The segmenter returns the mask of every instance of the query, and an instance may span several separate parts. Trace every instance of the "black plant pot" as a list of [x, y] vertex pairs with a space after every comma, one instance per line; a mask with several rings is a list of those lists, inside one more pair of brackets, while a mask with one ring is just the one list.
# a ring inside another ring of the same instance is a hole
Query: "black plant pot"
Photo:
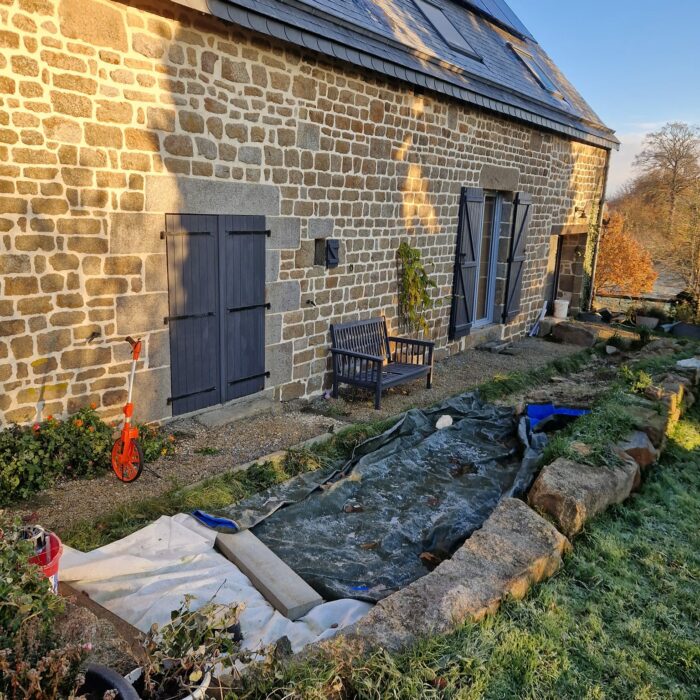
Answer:
[[110, 690], [114, 690], [118, 691], [117, 700], [139, 700], [139, 695], [131, 684], [125, 678], [115, 671], [107, 667], [96, 664], [89, 664], [86, 669], [85, 676], [85, 682], [78, 694], [86, 695], [91, 700], [102, 700], [104, 693]]

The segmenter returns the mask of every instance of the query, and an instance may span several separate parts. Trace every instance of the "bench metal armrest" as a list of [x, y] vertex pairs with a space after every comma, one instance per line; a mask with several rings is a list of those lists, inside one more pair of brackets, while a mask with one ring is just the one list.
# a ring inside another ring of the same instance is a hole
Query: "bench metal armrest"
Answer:
[[336, 377], [342, 381], [353, 383], [363, 382], [381, 387], [382, 381], [382, 368], [384, 361], [383, 357], [353, 351], [331, 348], [333, 363], [333, 370]]
[[433, 351], [435, 343], [431, 341], [418, 340], [409, 338], [395, 337], [389, 337], [387, 339], [390, 343], [394, 343], [394, 350], [392, 354], [392, 361], [394, 362], [427, 366], [432, 366], [433, 360]]

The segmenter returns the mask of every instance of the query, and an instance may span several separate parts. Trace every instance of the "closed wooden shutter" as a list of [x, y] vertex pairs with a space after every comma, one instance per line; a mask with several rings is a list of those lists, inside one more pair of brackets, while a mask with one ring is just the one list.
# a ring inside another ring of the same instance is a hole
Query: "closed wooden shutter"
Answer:
[[526, 247], [529, 227], [532, 215], [532, 199], [529, 193], [518, 192], [515, 197], [514, 204], [512, 231], [509, 248], [504, 306], [503, 321], [507, 322], [516, 316], [520, 310], [523, 279], [526, 256]]
[[169, 316], [172, 395], [170, 399], [175, 415], [197, 410], [220, 402], [219, 348], [220, 344], [219, 273], [217, 264], [217, 217], [200, 215], [166, 215], [166, 236], [169, 294]]
[[260, 391], [264, 388], [266, 372], [265, 365], [265, 245], [266, 236], [265, 218], [261, 216], [220, 216], [221, 232], [221, 243], [223, 247], [224, 275], [222, 293], [225, 301], [224, 314], [224, 328], [222, 350], [224, 374], [224, 402]]
[[461, 193], [455, 266], [454, 270], [452, 302], [450, 322], [450, 339], [457, 339], [469, 334], [473, 323], [474, 311], [479, 242], [483, 220], [485, 198], [483, 188], [463, 188]]

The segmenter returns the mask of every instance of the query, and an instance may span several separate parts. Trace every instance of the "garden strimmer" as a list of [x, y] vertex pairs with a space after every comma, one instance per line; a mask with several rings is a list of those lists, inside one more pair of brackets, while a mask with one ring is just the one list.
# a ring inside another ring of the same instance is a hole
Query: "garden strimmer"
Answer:
[[144, 460], [142, 448], [138, 440], [139, 436], [138, 428], [132, 425], [131, 420], [133, 413], [132, 393], [136, 366], [142, 347], [141, 338], [135, 340], [129, 336], [125, 339], [131, 344], [132, 363], [129, 382], [127, 402], [123, 408], [124, 418], [122, 428], [119, 436], [112, 447], [111, 460], [112, 468], [119, 480], [128, 483], [133, 482], [140, 476], [143, 469]]

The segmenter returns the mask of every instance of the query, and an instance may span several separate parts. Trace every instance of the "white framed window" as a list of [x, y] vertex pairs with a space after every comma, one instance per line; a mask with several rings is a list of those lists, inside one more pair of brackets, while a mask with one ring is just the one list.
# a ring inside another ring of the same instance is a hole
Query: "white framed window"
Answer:
[[493, 322], [496, 271], [498, 259], [498, 243], [502, 212], [502, 195], [497, 192], [486, 191], [484, 195], [484, 208], [477, 255], [478, 265], [475, 277], [474, 310], [473, 323], [475, 327], [486, 325]]

